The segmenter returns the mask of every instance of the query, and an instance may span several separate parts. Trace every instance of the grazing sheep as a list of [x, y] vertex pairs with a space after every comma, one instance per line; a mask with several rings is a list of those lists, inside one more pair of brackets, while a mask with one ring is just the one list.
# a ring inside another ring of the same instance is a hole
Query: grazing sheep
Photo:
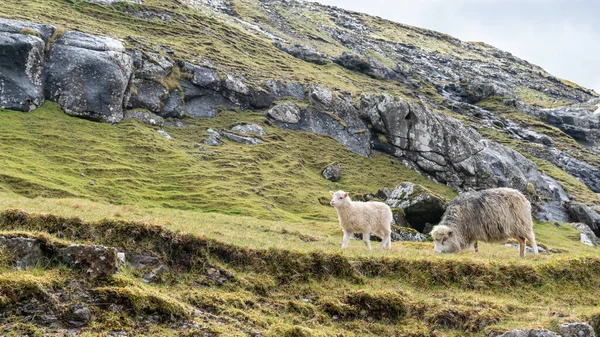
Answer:
[[337, 210], [339, 222], [344, 234], [343, 238], [342, 249], [347, 247], [350, 237], [354, 233], [361, 233], [366, 246], [369, 250], [371, 249], [370, 240], [370, 234], [374, 233], [382, 238], [381, 248], [391, 248], [391, 224], [393, 221], [393, 216], [390, 207], [384, 203], [378, 202], [356, 202], [352, 201], [346, 192], [342, 191], [335, 192], [331, 191], [332, 199], [330, 203]]
[[434, 227], [431, 234], [434, 239], [434, 251], [441, 253], [451, 253], [469, 248], [478, 251], [477, 241], [495, 243], [502, 242], [510, 238], [515, 238], [520, 243], [520, 256], [525, 257], [525, 240], [529, 240], [535, 254], [538, 253], [531, 215], [531, 205], [525, 196], [517, 190], [508, 188], [495, 188], [486, 190], [465, 193], [455, 198], [447, 209], [439, 225]]

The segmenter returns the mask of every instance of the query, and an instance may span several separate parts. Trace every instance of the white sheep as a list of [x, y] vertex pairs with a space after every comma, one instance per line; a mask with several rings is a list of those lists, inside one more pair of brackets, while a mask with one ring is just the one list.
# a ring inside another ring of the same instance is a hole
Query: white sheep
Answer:
[[343, 231], [343, 238], [342, 249], [346, 248], [350, 238], [353, 233], [362, 233], [363, 240], [368, 250], [371, 250], [370, 238], [370, 234], [374, 233], [382, 238], [381, 248], [391, 248], [391, 224], [393, 221], [393, 216], [390, 207], [384, 203], [380, 202], [358, 202], [352, 201], [346, 192], [340, 190], [336, 192], [330, 191], [332, 198], [330, 203], [336, 210], [338, 215], [339, 223]]

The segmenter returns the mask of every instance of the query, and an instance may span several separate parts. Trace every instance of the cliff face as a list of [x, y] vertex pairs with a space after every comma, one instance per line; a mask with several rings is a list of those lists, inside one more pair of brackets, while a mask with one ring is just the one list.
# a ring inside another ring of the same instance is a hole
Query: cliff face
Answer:
[[[29, 111], [39, 106], [44, 99], [56, 102], [67, 114], [97, 121], [117, 123], [127, 115], [152, 119], [184, 117], [211, 118], [224, 109], [264, 111], [268, 119], [279, 127], [328, 135], [356, 153], [369, 157], [375, 150], [388, 153], [419, 173], [458, 191], [506, 186], [525, 191], [530, 183], [539, 197], [539, 219], [567, 221], [566, 202], [598, 203], [600, 172], [598, 132], [600, 121], [597, 93], [552, 76], [539, 67], [483, 43], [464, 42], [447, 35], [315, 3], [292, 1], [187, 1], [186, 6], [170, 0], [95, 5], [82, 2], [70, 5], [51, 0], [38, 4], [24, 4], [43, 17], [45, 6], [55, 5], [90, 17], [90, 25], [76, 25], [62, 16], [50, 18], [53, 8], [44, 22], [67, 26], [67, 30], [25, 21], [1, 20], [2, 50], [11, 51], [0, 64], [4, 80], [1, 100], [3, 108]], [[68, 30], [69, 26], [89, 27], [89, 33], [104, 33], [125, 41]], [[9, 5], [0, 12], [9, 17], [29, 16]], [[119, 20], [131, 24], [114, 27]]]

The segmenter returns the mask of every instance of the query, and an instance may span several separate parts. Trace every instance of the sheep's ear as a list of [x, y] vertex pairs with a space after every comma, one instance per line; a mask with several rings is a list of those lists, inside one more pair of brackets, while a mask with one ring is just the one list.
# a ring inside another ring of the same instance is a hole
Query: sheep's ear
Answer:
[[448, 231], [448, 236], [452, 236], [454, 232], [452, 231]]
[[335, 193], [333, 191], [329, 191], [330, 195], [333, 195]]
[[348, 193], [345, 193], [344, 196], [344, 198], [348, 197]]

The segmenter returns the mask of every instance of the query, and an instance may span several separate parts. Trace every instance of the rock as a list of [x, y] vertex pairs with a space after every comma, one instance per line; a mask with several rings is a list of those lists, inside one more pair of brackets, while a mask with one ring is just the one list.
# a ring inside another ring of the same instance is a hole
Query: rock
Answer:
[[86, 1], [103, 5], [111, 5], [115, 4], [119, 2], [128, 2], [133, 3], [142, 4], [142, 0], [84, 0]]
[[165, 57], [155, 53], [147, 52], [143, 53], [138, 50], [127, 50], [128, 55], [132, 58], [133, 65], [135, 70], [134, 74], [136, 79], [158, 80], [169, 76], [172, 72], [174, 66], [173, 62]]
[[580, 233], [580, 242], [586, 245], [591, 246], [595, 246], [594, 242], [590, 239], [586, 233]]
[[96, 245], [72, 244], [67, 247], [58, 249], [56, 255], [56, 259], [61, 263], [80, 269], [84, 271], [93, 278], [105, 278], [114, 274], [119, 270], [119, 260], [117, 255], [118, 251], [114, 248]]
[[137, 269], [143, 268], [149, 266], [154, 266], [158, 264], [160, 262], [158, 258], [152, 256], [142, 255], [128, 254], [126, 255], [127, 261], [132, 268]]
[[600, 236], [600, 214], [590, 207], [584, 204], [574, 203], [567, 206], [569, 217], [572, 222], [578, 222], [586, 224], [593, 231], [596, 236]]
[[320, 65], [324, 65], [328, 63], [328, 57], [324, 54], [320, 53], [313, 48], [308, 46], [300, 45], [296, 44], [287, 48], [276, 42], [276, 47], [285, 52], [295, 57], [308, 62]]
[[438, 87], [438, 92], [443, 95], [455, 100], [465, 102], [470, 104], [474, 104], [483, 100], [491, 96], [498, 95], [498, 91], [503, 91], [492, 84], [480, 82], [469, 82], [471, 83], [462, 82], [458, 84], [452, 83]]
[[[300, 119], [298, 123], [293, 124], [280, 122], [275, 120], [273, 121], [277, 126], [293, 130], [301, 130], [329, 136], [346, 146], [350, 150], [358, 154], [365, 156], [371, 156], [371, 134], [367, 125], [361, 118], [356, 108], [352, 105], [350, 96], [340, 96], [332, 107], [333, 111], [329, 112], [311, 106], [300, 110]], [[326, 104], [331, 94], [329, 89], [311, 86], [311, 99], [318, 107], [324, 104], [317, 102], [321, 99], [325, 99]]]
[[509, 132], [517, 139], [524, 140], [532, 142], [541, 144], [547, 146], [554, 146], [554, 141], [551, 137], [523, 128], [516, 126], [511, 126], [504, 128]]
[[163, 130], [157, 130], [158, 133], [162, 135], [165, 139], [170, 140], [174, 139], [165, 131]]
[[391, 241], [395, 242], [400, 241], [426, 242], [428, 237], [411, 228], [402, 227], [396, 226], [392, 226]]
[[589, 226], [584, 223], [570, 223], [570, 225], [576, 228], [581, 231], [583, 235], [580, 235], [580, 241], [585, 244], [592, 246], [594, 246], [598, 244], [598, 238], [596, 235]]
[[557, 337], [555, 333], [551, 331], [543, 329], [538, 329], [540, 330], [513, 330], [500, 335], [497, 336], [499, 337]]
[[306, 86], [303, 84], [288, 83], [284, 83], [278, 80], [271, 80], [266, 83], [266, 85], [269, 89], [276, 99], [287, 97], [292, 97], [301, 101], [304, 101], [306, 97]]
[[592, 114], [588, 109], [577, 104], [577, 105], [559, 107], [552, 109], [541, 109], [537, 114], [539, 118], [549, 124], [557, 127], [583, 145], [586, 146], [600, 149], [600, 114]]
[[[516, 243], [505, 243], [504, 246], [520, 249], [520, 245]], [[538, 247], [538, 252], [541, 254], [547, 254], [548, 252], [543, 247], [539, 246]], [[533, 254], [533, 248], [529, 247], [531, 246], [526, 246], [526, 252], [530, 254]]]
[[4, 18], [0, 18], [0, 32], [13, 33], [15, 34], [20, 33], [27, 28], [35, 30], [39, 34], [39, 38], [41, 38], [46, 44], [55, 31], [55, 27], [50, 25], [14, 20]]
[[132, 60], [124, 51], [122, 43], [114, 39], [70, 31], [55, 41], [48, 53], [45, 70], [45, 94], [47, 99], [58, 103], [67, 114], [92, 120], [110, 123], [118, 123], [123, 117], [123, 108], [126, 90], [128, 86], [133, 69]]
[[392, 192], [386, 187], [383, 188], [378, 190], [377, 192], [377, 196], [380, 200], [385, 201], [390, 198]]
[[216, 116], [219, 110], [219, 106], [229, 109], [234, 106], [229, 100], [222, 96], [218, 94], [214, 93], [206, 93], [205, 95], [198, 97], [186, 102], [185, 106], [185, 110], [193, 117], [200, 118], [212, 118]]
[[320, 86], [314, 85], [309, 86], [309, 91], [308, 98], [309, 96], [309, 101], [314, 108], [321, 111], [331, 111], [333, 104], [333, 94], [328, 88]]
[[225, 270], [221, 270], [214, 268], [208, 268], [206, 275], [207, 279], [210, 280], [219, 286], [225, 283], [229, 282], [233, 280], [233, 274], [230, 272]]
[[168, 267], [164, 265], [160, 265], [160, 266], [149, 272], [143, 275], [142, 280], [147, 283], [155, 282], [160, 279], [161, 275], [169, 271]]
[[[540, 173], [536, 165], [519, 153], [500, 144], [484, 139], [474, 130], [466, 127], [459, 121], [447, 115], [430, 110], [421, 103], [409, 103], [400, 98], [387, 95], [362, 95], [359, 106], [369, 118], [374, 130], [385, 135], [387, 143], [374, 143], [374, 148], [397, 157], [410, 167], [421, 173], [458, 190], [473, 189], [477, 190], [496, 187], [511, 187], [525, 192], [527, 183], [533, 184], [538, 194], [555, 199], [557, 192], [554, 187], [560, 188], [560, 195], [567, 195], [558, 184]], [[554, 182], [551, 188], [549, 181]]]
[[221, 135], [217, 132], [212, 129], [207, 129], [208, 135], [205, 140], [204, 143], [210, 146], [220, 146], [224, 145], [224, 143], [221, 139]]
[[[39, 107], [44, 102], [44, 96], [42, 78], [42, 74], [44, 62], [44, 51], [45, 45], [43, 40], [35, 36], [16, 33], [0, 32], [0, 108], [29, 112]], [[4, 19], [0, 19], [0, 31], [2, 31]]]
[[338, 182], [341, 178], [341, 167], [339, 163], [335, 163], [326, 167], [321, 173], [324, 178], [333, 182]]
[[362, 73], [374, 78], [383, 80], [390, 79], [395, 79], [399, 76], [396, 72], [388, 68], [380, 62], [370, 58], [364, 58], [357, 55], [344, 52], [341, 56], [337, 57], [334, 62], [350, 70]]
[[125, 112], [124, 118], [130, 118], [139, 120], [146, 124], [156, 126], [160, 126], [161, 128], [164, 124], [164, 119], [161, 117], [154, 114], [150, 112], [146, 112], [134, 110], [130, 110]]
[[565, 323], [561, 324], [559, 328], [559, 332], [560, 336], [565, 337], [597, 337], [592, 327], [588, 324], [584, 322], [577, 322], [575, 323]]
[[190, 65], [191, 69], [193, 69], [193, 77], [191, 81], [193, 84], [203, 88], [209, 88], [215, 90], [220, 89], [221, 85], [221, 80], [218, 74], [215, 70], [205, 67]]
[[11, 264], [18, 268], [26, 269], [38, 266], [39, 265], [48, 261], [43, 249], [44, 245], [42, 241], [38, 239], [19, 237], [10, 237], [0, 236], [0, 247], [8, 256], [11, 261]]
[[281, 123], [296, 124], [300, 121], [300, 109], [295, 103], [291, 102], [287, 102], [285, 103], [279, 104], [270, 109], [267, 113], [267, 116]]
[[92, 316], [90, 309], [80, 304], [75, 304], [71, 309], [71, 311], [67, 313], [65, 319], [70, 327], [80, 328], [88, 324]]
[[411, 227], [419, 231], [423, 231], [425, 223], [439, 223], [446, 209], [447, 205], [446, 201], [440, 197], [428, 191], [421, 186], [406, 182], [397, 185], [385, 203], [392, 208], [402, 208], [404, 212], [406, 220]]
[[242, 136], [228, 132], [224, 130], [221, 130], [220, 133], [223, 136], [235, 142], [244, 144], [249, 145], [255, 145], [263, 142], [261, 139], [252, 137]]
[[117, 257], [119, 261], [119, 265], [121, 266], [125, 266], [126, 264], [126, 254], [123, 252], [118, 252], [117, 255]]
[[152, 80], [134, 79], [133, 82], [134, 89], [128, 103], [128, 108], [133, 109], [139, 108], [148, 110], [154, 113], [160, 113], [163, 107], [164, 101], [169, 97], [169, 92], [159, 83]]
[[158, 114], [165, 118], [180, 118], [184, 117], [184, 104], [181, 92], [177, 89], [175, 89], [170, 92], [168, 98], [163, 102], [163, 106]]
[[239, 133], [252, 134], [260, 135], [262, 136], [266, 136], [267, 134], [264, 130], [263, 128], [258, 125], [254, 124], [239, 124], [232, 127], [231, 131]]

